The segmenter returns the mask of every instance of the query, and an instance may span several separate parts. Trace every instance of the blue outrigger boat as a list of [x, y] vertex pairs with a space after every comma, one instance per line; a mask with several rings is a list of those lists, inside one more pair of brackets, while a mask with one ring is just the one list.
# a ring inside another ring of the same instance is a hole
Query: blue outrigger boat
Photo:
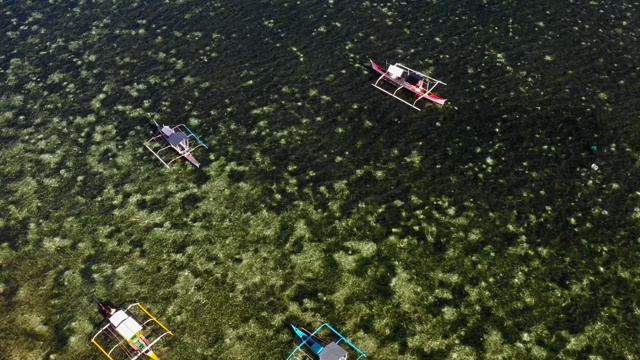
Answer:
[[[297, 359], [334, 360], [346, 360], [349, 354], [356, 356], [355, 360], [366, 358], [366, 354], [330, 325], [325, 322], [314, 331], [310, 332], [303, 328], [299, 328], [292, 324], [290, 324], [291, 329], [297, 337], [299, 343], [293, 351], [288, 356], [285, 360]], [[321, 331], [324, 336], [335, 338], [333, 341], [320, 336]], [[346, 345], [344, 349], [340, 344]]]

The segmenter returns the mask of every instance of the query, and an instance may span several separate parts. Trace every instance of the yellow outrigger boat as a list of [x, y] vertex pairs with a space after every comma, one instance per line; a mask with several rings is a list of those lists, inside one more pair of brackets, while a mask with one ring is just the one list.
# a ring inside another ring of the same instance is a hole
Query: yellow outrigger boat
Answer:
[[[122, 358], [123, 354], [130, 360], [134, 360], [144, 355], [154, 360], [159, 360], [158, 356], [154, 353], [152, 347], [161, 339], [167, 335], [174, 335], [171, 331], [159, 321], [146, 309], [140, 303], [134, 303], [125, 308], [116, 308], [103, 304], [99, 304], [100, 312], [106, 317], [105, 321], [107, 323], [92, 337], [91, 341], [109, 360], [117, 360]], [[157, 324], [160, 329], [158, 334], [154, 336], [152, 327]], [[134, 318], [133, 310], [140, 313]], [[112, 344], [103, 346], [106, 342], [110, 342]], [[145, 319], [139, 322], [138, 318]]]

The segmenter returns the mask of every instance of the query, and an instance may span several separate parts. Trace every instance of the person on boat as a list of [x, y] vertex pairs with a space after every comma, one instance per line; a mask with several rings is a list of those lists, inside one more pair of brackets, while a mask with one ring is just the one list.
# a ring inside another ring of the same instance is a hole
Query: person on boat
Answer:
[[418, 95], [419, 95], [427, 93], [428, 90], [423, 87], [424, 81], [424, 79], [420, 79], [416, 86], [417, 86], [418, 90], [417, 96]]
[[599, 151], [597, 146], [593, 145], [593, 146], [589, 147], [588, 151], [589, 157], [589, 161], [586, 165], [586, 167], [591, 169], [595, 171], [599, 171], [600, 167], [599, 163], [601, 163]]
[[106, 304], [99, 303], [100, 312], [106, 317], [108, 318], [112, 315], [118, 310]]

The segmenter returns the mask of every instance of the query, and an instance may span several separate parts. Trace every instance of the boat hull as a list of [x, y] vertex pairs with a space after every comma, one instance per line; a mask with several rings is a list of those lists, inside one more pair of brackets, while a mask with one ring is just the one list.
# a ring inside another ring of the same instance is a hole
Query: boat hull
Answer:
[[200, 164], [201, 165], [191, 153], [187, 154], [185, 154], [184, 157], [195, 166], [198, 168], [200, 168]]

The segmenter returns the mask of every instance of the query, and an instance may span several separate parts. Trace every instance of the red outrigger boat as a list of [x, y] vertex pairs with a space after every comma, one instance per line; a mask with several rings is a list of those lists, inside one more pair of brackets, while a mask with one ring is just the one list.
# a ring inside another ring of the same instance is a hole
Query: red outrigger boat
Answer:
[[[443, 105], [446, 100], [431, 91], [439, 84], [446, 85], [446, 83], [430, 77], [415, 70], [409, 68], [399, 63], [390, 66], [386, 69], [371, 60], [372, 69], [381, 74], [381, 75], [373, 86], [382, 91], [419, 111], [421, 110], [414, 105], [421, 99], [427, 99], [439, 105]], [[412, 103], [411, 103], [397, 96], [396, 93], [403, 88], [413, 92], [418, 98]], [[382, 79], [397, 87], [395, 91], [391, 92], [382, 88], [378, 85]]]

